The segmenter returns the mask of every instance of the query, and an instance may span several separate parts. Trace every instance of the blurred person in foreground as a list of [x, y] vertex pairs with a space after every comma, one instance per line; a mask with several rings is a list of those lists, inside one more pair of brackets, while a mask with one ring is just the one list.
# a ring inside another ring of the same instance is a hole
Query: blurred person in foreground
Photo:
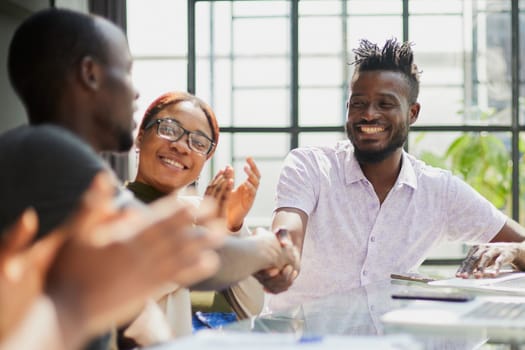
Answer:
[[[114, 322], [120, 323], [130, 319], [143, 304], [143, 300], [160, 287], [174, 279], [184, 284], [189, 284], [211, 275], [217, 270], [219, 260], [213, 249], [224, 239], [220, 229], [213, 235], [195, 235], [191, 229], [174, 232], [173, 225], [193, 220], [195, 213], [189, 210], [174, 211], [173, 207], [179, 205], [173, 195], [149, 207], [148, 212], [134, 208], [122, 210], [114, 204], [114, 179], [106, 172], [99, 172], [73, 215], [57, 228], [35, 243], [31, 242], [37, 230], [38, 219], [34, 209], [27, 209], [14, 224], [3, 232], [0, 244], [0, 340], [0, 349], [77, 349], [90, 337], [109, 329]], [[125, 272], [125, 278], [114, 278]], [[120, 240], [114, 240], [115, 235], [119, 236]]]
[[[133, 115], [138, 94], [131, 80], [132, 59], [125, 35], [119, 28], [101, 17], [87, 15], [66, 9], [48, 9], [34, 14], [24, 21], [15, 32], [9, 48], [8, 59], [8, 70], [10, 81], [25, 107], [31, 125], [16, 128], [0, 135], [0, 168], [5, 169], [0, 175], [0, 193], [4, 194], [0, 206], [0, 231], [15, 221], [27, 207], [34, 207], [41, 223], [38, 230], [38, 238], [56, 228], [70, 215], [97, 172], [108, 168], [95, 152], [108, 151], [128, 151], [133, 144], [132, 130], [135, 126]], [[135, 198], [128, 190], [115, 186], [116, 202], [122, 207], [147, 207]], [[225, 240], [225, 246], [217, 249], [222, 261], [230, 257], [229, 252], [239, 251], [239, 241]], [[232, 268], [233, 264], [221, 264], [216, 277], [211, 284], [215, 290], [227, 287], [231, 281], [222, 278], [223, 267]], [[158, 331], [160, 327], [152, 326], [154, 334], [146, 340], [148, 344], [168, 339], [172, 334]], [[88, 346], [93, 349], [105, 349], [110, 344], [106, 335]], [[186, 230], [186, 225], [192, 226], [201, 223], [184, 221], [173, 227], [174, 232]], [[203, 224], [196, 229], [202, 235], [210, 234]], [[187, 210], [191, 205], [182, 203], [173, 210]], [[173, 284], [185, 286], [174, 278], [167, 289], [174, 289]], [[145, 307], [154, 309], [154, 305], [144, 299]], [[127, 274], [124, 270], [116, 279], [126, 279]], [[294, 259], [292, 254], [288, 254], [290, 260]]]
[[[112, 23], [102, 18], [64, 9], [53, 8], [33, 13], [16, 29], [10, 44], [8, 54], [8, 73], [11, 84], [25, 107], [30, 124], [15, 128], [0, 135], [0, 192], [2, 196], [0, 203], [0, 232], [6, 230], [29, 206], [35, 209], [39, 222], [36, 238], [40, 239], [63, 223], [71, 215], [96, 174], [102, 171], [110, 171], [105, 163], [95, 152], [108, 151], [127, 151], [133, 144], [132, 130], [135, 126], [133, 115], [138, 94], [131, 80], [132, 59], [124, 33]], [[180, 220], [170, 220], [173, 238], [177, 237], [190, 229], [197, 237], [210, 235], [204, 224], [194, 229], [195, 221], [185, 213], [193, 210], [187, 205], [180, 204], [172, 207], [172, 215]], [[152, 258], [156, 251], [145, 246], [135, 260], [126, 266], [118, 265], [119, 269], [113, 275], [114, 281], [126, 284], [137, 265]], [[148, 211], [147, 207], [134, 199], [132, 194], [115, 182], [113, 190], [116, 204], [121, 208], [134, 207]], [[107, 349], [110, 342], [109, 327], [104, 335], [87, 345], [91, 349]], [[163, 244], [175, 254], [186, 242], [167, 239]], [[169, 282], [185, 285], [175, 274]], [[170, 269], [157, 259], [156, 269]], [[125, 229], [116, 232], [112, 239], [120, 241], [119, 233]], [[85, 258], [80, 254], [75, 256], [79, 264]], [[165, 260], [165, 264], [173, 263], [171, 258]], [[96, 294], [97, 288], [89, 291]], [[81, 288], [74, 293], [84, 292]], [[131, 233], [135, 227], [128, 227]]]

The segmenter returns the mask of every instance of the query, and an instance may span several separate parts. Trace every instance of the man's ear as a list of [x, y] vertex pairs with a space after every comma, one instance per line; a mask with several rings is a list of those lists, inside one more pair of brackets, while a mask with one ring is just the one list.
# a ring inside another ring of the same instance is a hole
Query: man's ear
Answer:
[[100, 86], [102, 75], [102, 68], [92, 56], [86, 56], [82, 58], [80, 65], [80, 79], [83, 85], [87, 88], [93, 90], [97, 90]]
[[419, 103], [415, 102], [410, 106], [409, 115], [410, 119], [409, 121], [411, 126], [417, 119], [420, 111], [420, 109], [421, 107]]

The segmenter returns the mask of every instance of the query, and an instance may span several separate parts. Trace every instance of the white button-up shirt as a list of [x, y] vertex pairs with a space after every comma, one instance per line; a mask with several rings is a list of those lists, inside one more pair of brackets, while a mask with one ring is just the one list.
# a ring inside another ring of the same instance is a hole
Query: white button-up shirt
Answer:
[[364, 175], [353, 153], [353, 148], [349, 141], [344, 141], [331, 148], [303, 148], [292, 150], [286, 159], [280, 176], [276, 197], [276, 208], [289, 207], [300, 209], [309, 216], [304, 239], [300, 274], [288, 292], [269, 297], [269, 310], [289, 307], [309, 299], [352, 288], [388, 278], [392, 272], [407, 272], [415, 269], [421, 264], [429, 250], [437, 244], [445, 241], [486, 242], [496, 235], [506, 222], [507, 217], [468, 185], [448, 171], [431, 167], [404, 152], [402, 158], [402, 167], [397, 180], [381, 205], [372, 185]]

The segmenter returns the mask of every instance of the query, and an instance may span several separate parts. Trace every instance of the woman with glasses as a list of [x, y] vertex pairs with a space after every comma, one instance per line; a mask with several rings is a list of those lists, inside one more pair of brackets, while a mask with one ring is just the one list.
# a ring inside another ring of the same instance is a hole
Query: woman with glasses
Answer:
[[[227, 230], [232, 234], [218, 253], [222, 261], [221, 269], [215, 277], [196, 286], [191, 286], [192, 291], [191, 302], [194, 326], [214, 327], [213, 322], [222, 323], [233, 310], [233, 320], [253, 316], [261, 311], [264, 299], [263, 286], [251, 276], [262, 270], [279, 272], [297, 270], [298, 253], [288, 239], [280, 240], [267, 231], [258, 229], [256, 235], [252, 235], [243, 223], [254, 201], [260, 178], [260, 174], [253, 160], [249, 158], [244, 170], [248, 178], [234, 190], [234, 172], [230, 166], [219, 171], [206, 190], [206, 194], [215, 197], [224, 216]], [[206, 161], [213, 155], [219, 141], [219, 128], [214, 113], [208, 105], [199, 98], [184, 92], [169, 92], [157, 98], [146, 111], [137, 136], [138, 168], [135, 181], [126, 185], [140, 200], [149, 203], [173, 191], [181, 193], [181, 200], [190, 201], [197, 206], [201, 203], [198, 197], [189, 197], [182, 194], [185, 188], [197, 180]], [[158, 300], [173, 330], [180, 335], [188, 332], [190, 300], [184, 298], [184, 289], [172, 288]], [[211, 293], [193, 292], [197, 290], [219, 290], [222, 292]], [[134, 333], [132, 325], [125, 334], [130, 335]], [[216, 318], [218, 312], [225, 318]]]

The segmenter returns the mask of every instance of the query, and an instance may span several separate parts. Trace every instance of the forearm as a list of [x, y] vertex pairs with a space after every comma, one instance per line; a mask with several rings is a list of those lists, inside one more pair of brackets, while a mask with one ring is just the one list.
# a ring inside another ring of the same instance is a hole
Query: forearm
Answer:
[[220, 258], [221, 264], [219, 270], [214, 276], [191, 287], [191, 289], [198, 290], [222, 290], [250, 276], [256, 272], [272, 266], [277, 263], [278, 255], [277, 249], [279, 249], [277, 240], [273, 241], [257, 236], [253, 236], [244, 238], [232, 237], [227, 237], [224, 246], [220, 248], [217, 252]]
[[500, 231], [493, 237], [491, 241], [492, 243], [497, 242], [520, 242], [524, 241], [525, 237], [525, 228], [509, 217], [506, 222]]
[[280, 208], [275, 212], [272, 223], [272, 229], [282, 228], [287, 229], [293, 243], [297, 248], [300, 254], [302, 254], [302, 249], [307, 222], [308, 218], [306, 214], [302, 211], [298, 209], [294, 208]]

